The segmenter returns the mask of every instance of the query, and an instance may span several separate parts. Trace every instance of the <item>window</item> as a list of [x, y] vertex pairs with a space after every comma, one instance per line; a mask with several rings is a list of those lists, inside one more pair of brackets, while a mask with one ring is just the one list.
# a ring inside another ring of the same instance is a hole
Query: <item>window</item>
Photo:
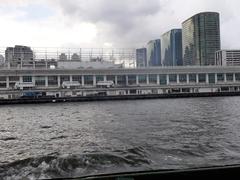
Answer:
[[199, 83], [206, 83], [206, 74], [199, 74]]
[[240, 81], [240, 73], [236, 73], [235, 75], [236, 81]]
[[60, 76], [60, 81], [61, 85], [64, 81], [70, 81], [70, 76]]
[[128, 75], [128, 83], [129, 85], [133, 85], [136, 84], [136, 75]]
[[23, 82], [32, 82], [32, 76], [23, 76]]
[[217, 81], [219, 82], [223, 82], [224, 80], [224, 74], [220, 73], [222, 74], [217, 74]]
[[107, 77], [107, 81], [113, 81], [114, 83], [115, 84], [116, 84], [115, 80], [115, 76], [113, 75], [108, 75]]
[[100, 81], [104, 81], [104, 76], [101, 75], [97, 75], [96, 78], [96, 82]]
[[5, 82], [6, 81], [6, 77], [4, 76], [0, 76], [0, 81], [4, 81]]
[[192, 83], [196, 83], [197, 81], [196, 74], [189, 74], [189, 82]]
[[82, 81], [82, 76], [78, 75], [74, 75], [76, 76], [72, 76], [72, 81], [76, 81], [80, 83], [81, 85]]
[[[157, 84], [157, 75], [155, 74], [150, 74], [149, 77], [149, 83], [152, 84]], [[165, 74], [165, 76], [166, 76], [166, 75]]]
[[126, 76], [124, 75], [120, 75], [118, 76], [117, 77], [117, 81], [119, 85], [126, 85]]
[[139, 84], [147, 84], [147, 75], [140, 75], [138, 76]]
[[58, 84], [58, 77], [56, 76], [49, 76], [48, 79], [48, 85], [51, 86], [57, 86]]
[[14, 81], [15, 82], [19, 81], [19, 77], [17, 76], [9, 76], [9, 81]]
[[169, 82], [172, 83], [177, 83], [177, 75], [175, 74], [170, 74], [169, 77]]
[[180, 74], [179, 77], [179, 82], [182, 83], [186, 83], [187, 81], [187, 75], [185, 74]]
[[35, 78], [35, 85], [40, 86], [45, 86], [45, 77], [43, 76], [38, 76], [36, 77]]
[[226, 76], [227, 81], [232, 82], [234, 78], [233, 79], [233, 74], [231, 73], [227, 73]]
[[93, 85], [93, 76], [91, 75], [87, 75], [85, 76], [84, 77], [84, 84], [87, 85]]
[[166, 75], [160, 75], [160, 84], [162, 85], [166, 85], [167, 83], [167, 79]]
[[208, 74], [209, 80], [210, 85], [211, 84], [215, 84], [216, 83], [215, 80], [215, 74]]

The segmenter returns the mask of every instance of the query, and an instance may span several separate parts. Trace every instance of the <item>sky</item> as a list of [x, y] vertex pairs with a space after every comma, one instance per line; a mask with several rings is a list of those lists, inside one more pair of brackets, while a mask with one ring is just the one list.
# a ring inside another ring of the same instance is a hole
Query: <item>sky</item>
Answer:
[[240, 40], [238, 40], [240, 32], [240, 18], [239, 14], [240, 0], [0, 0], [0, 47], [19, 45], [25, 45], [35, 47], [58, 47], [81, 48], [133, 48], [144, 47], [150, 39], [158, 39], [164, 33], [174, 28], [181, 28], [181, 23], [190, 17], [200, 12], [209, 11], [219, 12], [221, 20], [221, 35], [222, 49], [240, 49]]

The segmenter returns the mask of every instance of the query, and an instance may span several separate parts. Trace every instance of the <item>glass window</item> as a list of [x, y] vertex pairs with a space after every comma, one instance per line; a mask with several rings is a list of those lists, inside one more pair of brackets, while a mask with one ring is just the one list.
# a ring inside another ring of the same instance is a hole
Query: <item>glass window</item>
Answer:
[[0, 76], [0, 81], [6, 81], [6, 77], [4, 76]]
[[36, 76], [35, 79], [35, 85], [40, 86], [45, 86], [45, 77], [43, 76]]
[[179, 77], [179, 82], [182, 83], [186, 83], [187, 81], [187, 75], [185, 74], [180, 74]]
[[206, 74], [199, 74], [199, 83], [206, 83]]
[[197, 81], [196, 74], [189, 74], [189, 82], [194, 83], [198, 82]]
[[160, 75], [160, 84], [162, 85], [166, 85], [167, 83], [167, 76], [165, 75]]
[[224, 74], [220, 73], [222, 74], [217, 74], [217, 81], [219, 82], [223, 82], [224, 80]]
[[60, 76], [60, 81], [61, 85], [64, 81], [70, 81], [70, 76]]
[[58, 77], [56, 76], [49, 76], [48, 79], [48, 85], [51, 86], [57, 86], [58, 84]]
[[215, 80], [215, 74], [208, 74], [209, 82], [211, 84], [215, 84], [216, 83]]
[[96, 78], [96, 82], [100, 81], [104, 81], [104, 76], [101, 75], [97, 75]]
[[236, 73], [235, 75], [236, 81], [240, 81], [240, 73]]
[[87, 85], [93, 85], [93, 75], [85, 75], [84, 78], [84, 84]]
[[177, 83], [177, 75], [175, 74], [170, 74], [169, 77], [169, 82], [172, 83]]
[[133, 85], [136, 84], [136, 75], [128, 75], [128, 83], [129, 85]]
[[115, 84], [116, 84], [115, 79], [115, 75], [108, 75], [107, 77], [107, 81], [113, 81], [114, 83]]
[[[155, 74], [150, 74], [149, 77], [149, 83], [152, 84], [157, 84], [157, 75]], [[166, 75], [165, 74], [165, 76], [166, 76]]]
[[118, 78], [117, 79], [118, 85], [126, 85], [126, 76], [124, 75], [120, 75], [116, 77]]
[[0, 83], [0, 88], [6, 88], [6, 83]]
[[9, 76], [9, 81], [14, 81], [15, 82], [19, 81], [19, 77], [17, 76]]
[[226, 76], [227, 81], [228, 81], [232, 82], [233, 80], [233, 74], [231, 73], [227, 73]]
[[138, 76], [139, 84], [146, 84], [147, 82], [147, 75], [140, 75]]
[[23, 76], [23, 82], [32, 82], [32, 76]]
[[78, 75], [74, 75], [76, 76], [72, 76], [72, 81], [76, 81], [80, 83], [81, 85], [82, 81], [82, 76]]

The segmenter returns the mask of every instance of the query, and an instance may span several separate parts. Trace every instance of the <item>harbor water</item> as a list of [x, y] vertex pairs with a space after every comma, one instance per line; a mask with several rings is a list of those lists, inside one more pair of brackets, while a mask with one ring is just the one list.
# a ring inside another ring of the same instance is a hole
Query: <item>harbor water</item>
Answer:
[[180, 169], [211, 166], [240, 164], [240, 97], [213, 97], [209, 98], [167, 99], [122, 101], [87, 102], [56, 104], [22, 105], [0, 106], [0, 179], [37, 179], [67, 177], [74, 177], [107, 173], [125, 172], [147, 170], [172, 169]]

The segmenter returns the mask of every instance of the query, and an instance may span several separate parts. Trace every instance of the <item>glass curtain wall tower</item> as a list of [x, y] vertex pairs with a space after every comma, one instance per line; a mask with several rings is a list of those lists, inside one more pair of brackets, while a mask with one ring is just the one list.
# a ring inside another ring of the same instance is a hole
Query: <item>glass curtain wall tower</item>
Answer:
[[182, 23], [182, 27], [183, 49], [183, 64], [186, 65], [215, 65], [215, 52], [219, 50], [220, 50], [221, 46], [220, 37], [220, 26], [219, 13], [213, 12], [205, 12], [195, 15]]
[[180, 29], [174, 29], [162, 35], [161, 40], [161, 52], [162, 58], [161, 56], [163, 66], [179, 66], [183, 65], [182, 58], [182, 30]]

